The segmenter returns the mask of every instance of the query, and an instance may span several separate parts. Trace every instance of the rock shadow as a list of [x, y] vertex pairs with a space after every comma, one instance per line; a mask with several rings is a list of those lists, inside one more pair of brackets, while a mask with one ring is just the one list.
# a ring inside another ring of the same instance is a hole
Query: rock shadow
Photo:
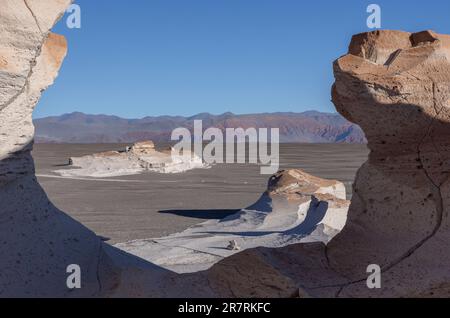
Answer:
[[194, 210], [161, 210], [157, 212], [164, 214], [171, 214], [179, 216], [199, 219], [216, 220], [221, 220], [227, 217], [235, 214], [241, 211], [240, 209], [207, 209], [203, 210], [199, 209], [198, 210], [192, 209]]

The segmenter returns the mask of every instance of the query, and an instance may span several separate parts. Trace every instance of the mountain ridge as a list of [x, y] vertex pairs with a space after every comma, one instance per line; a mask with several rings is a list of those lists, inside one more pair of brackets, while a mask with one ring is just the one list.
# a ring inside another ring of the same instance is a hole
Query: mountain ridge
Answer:
[[235, 114], [228, 112], [223, 114], [215, 115], [208, 113], [202, 113], [187, 117], [183, 116], [148, 116], [141, 118], [124, 118], [113, 115], [95, 114], [95, 115], [76, 112], [55, 116], [40, 118], [33, 120], [36, 130], [35, 142], [40, 143], [130, 143], [150, 139], [156, 142], [169, 142], [172, 131], [176, 128], [181, 127], [187, 128], [192, 131], [194, 120], [202, 119], [203, 123], [203, 128], [216, 127], [222, 130], [229, 128], [280, 128], [280, 142], [285, 143], [366, 143], [364, 134], [360, 127], [346, 120], [339, 114], [314, 111], [307, 111], [302, 113], [287, 112], [244, 114]]

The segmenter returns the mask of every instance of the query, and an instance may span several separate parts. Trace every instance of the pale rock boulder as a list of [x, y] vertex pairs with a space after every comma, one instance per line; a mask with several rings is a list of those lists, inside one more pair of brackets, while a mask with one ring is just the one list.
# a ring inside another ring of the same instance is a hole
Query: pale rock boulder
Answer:
[[99, 178], [138, 174], [147, 172], [166, 173], [180, 173], [195, 169], [208, 168], [209, 166], [198, 156], [194, 153], [187, 150], [180, 154], [173, 152], [171, 147], [162, 151], [156, 151], [153, 141], [143, 141], [135, 144], [122, 151], [112, 151], [97, 153], [80, 157], [73, 157], [69, 159], [70, 169], [59, 169], [54, 172], [64, 177], [94, 177]]
[[133, 145], [130, 150], [132, 152], [138, 154], [150, 154], [154, 152], [155, 150], [155, 144], [152, 142], [154, 141], [145, 141], [141, 142], [138, 142]]
[[[260, 201], [256, 203], [256, 207], [264, 202], [270, 202], [272, 212], [277, 211], [279, 213], [271, 213], [267, 223], [273, 223], [273, 219], [279, 218], [281, 220], [285, 219], [284, 211], [289, 210], [297, 210], [301, 220], [305, 220], [310, 209], [304, 210], [298, 208], [306, 200], [309, 204], [314, 203], [317, 209], [324, 211], [324, 218], [319, 222], [329, 229], [340, 231], [344, 226], [347, 219], [347, 212], [349, 203], [346, 199], [346, 190], [343, 183], [335, 180], [329, 180], [316, 177], [306, 173], [300, 169], [282, 170], [270, 178], [269, 182], [268, 189]], [[334, 235], [329, 235], [330, 240]]]
[[192, 273], [208, 269], [225, 258], [244, 250], [260, 247], [277, 248], [299, 243], [316, 242], [322, 242], [326, 244], [344, 227], [350, 202], [346, 200], [345, 186], [340, 181], [321, 179], [308, 174], [301, 170], [285, 170], [279, 172], [270, 178], [267, 190], [255, 204], [221, 220], [211, 220], [192, 227], [182, 232], [161, 238], [138, 240], [114, 245], [123, 250], [164, 268], [179, 273]]

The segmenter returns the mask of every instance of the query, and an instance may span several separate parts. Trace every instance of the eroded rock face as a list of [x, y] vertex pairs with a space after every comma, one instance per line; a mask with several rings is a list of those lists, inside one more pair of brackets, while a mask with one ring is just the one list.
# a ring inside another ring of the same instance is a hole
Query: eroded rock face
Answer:
[[93, 295], [98, 292], [99, 287], [96, 276], [99, 252], [101, 244], [95, 234], [86, 229], [56, 209], [48, 200], [44, 192], [37, 183], [34, 174], [34, 167], [30, 152], [32, 147], [34, 131], [32, 123], [32, 112], [41, 94], [53, 81], [66, 54], [66, 43], [64, 38], [47, 32], [64, 12], [70, 1], [55, 0], [39, 1], [30, 1], [0, 0], [0, 7], [0, 55], [2, 62], [0, 66], [0, 190], [0, 241], [2, 245], [0, 260], [0, 296], [33, 296], [70, 295], [69, 291], [65, 285], [66, 267], [71, 264], [78, 264], [86, 269], [86, 282], [84, 295]]
[[59, 36], [46, 33], [64, 11], [68, 1], [53, 1], [54, 8], [41, 17], [36, 16], [34, 9], [38, 12], [45, 11], [45, 5], [38, 1], [22, 1], [4, 0], [0, 2], [1, 7], [0, 18], [0, 38], [2, 39], [0, 47], [0, 80], [1, 84], [0, 97], [0, 185], [15, 180], [19, 175], [33, 174], [33, 166], [29, 151], [34, 132], [32, 121], [32, 111], [40, 96], [41, 91], [51, 84], [65, 55], [66, 45], [65, 40]]
[[[353, 36], [348, 54], [337, 60], [334, 65], [336, 82], [333, 88], [333, 100], [339, 112], [352, 122], [360, 125], [366, 134], [371, 152], [369, 159], [358, 172], [346, 227], [326, 247], [321, 244], [299, 244], [276, 250], [260, 250], [252, 252], [300, 286], [300, 296], [355, 297], [410, 297], [421, 296], [442, 297], [449, 296], [450, 276], [450, 231], [449, 227], [450, 193], [449, 173], [450, 169], [450, 119], [449, 115], [450, 79], [450, 36], [437, 34], [427, 31], [413, 34], [399, 31], [377, 31]], [[366, 271], [369, 264], [378, 264], [382, 270], [382, 289], [369, 289], [366, 284], [368, 275]]]
[[[30, 153], [33, 142], [34, 128], [32, 124], [32, 112], [43, 90], [53, 83], [66, 53], [67, 46], [64, 38], [48, 31], [63, 14], [70, 0], [0, 0], [0, 215], [0, 297], [18, 296], [23, 297], [52, 297], [102, 296], [111, 288], [118, 285], [123, 269], [131, 267], [136, 271], [150, 268], [155, 275], [146, 275], [150, 281], [156, 277], [164, 276], [166, 272], [114, 249], [109, 249], [95, 234], [54, 207], [38, 184], [34, 175], [34, 165]], [[80, 265], [82, 278], [82, 289], [70, 290], [66, 284], [67, 277], [66, 268], [72, 264]], [[152, 294], [150, 285], [146, 290], [148, 294]]]
[[[450, 236], [448, 214], [450, 207], [449, 159], [450, 155], [450, 103], [450, 36], [437, 34], [427, 31], [414, 34], [396, 31], [378, 31], [354, 36], [349, 54], [335, 62], [336, 83], [333, 89], [333, 100], [339, 112], [362, 127], [366, 134], [371, 152], [369, 160], [360, 170], [354, 186], [355, 192], [349, 215], [349, 223], [344, 231], [330, 246], [328, 254], [331, 264], [352, 281], [363, 278], [358, 269], [365, 264], [378, 264], [383, 268], [384, 286], [380, 294], [390, 296], [410, 296], [429, 293], [439, 296], [448, 296], [445, 286], [450, 282]], [[343, 295], [357, 295], [364, 287], [356, 284], [343, 289]], [[356, 267], [351, 258], [359, 260]]]

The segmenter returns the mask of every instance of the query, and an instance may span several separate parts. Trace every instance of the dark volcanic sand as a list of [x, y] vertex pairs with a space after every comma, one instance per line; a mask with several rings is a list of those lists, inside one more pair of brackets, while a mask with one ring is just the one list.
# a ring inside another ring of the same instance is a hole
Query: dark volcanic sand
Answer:
[[[78, 180], [48, 177], [44, 175], [54, 175], [53, 170], [64, 168], [59, 166], [67, 163], [69, 157], [91, 154], [102, 151], [123, 149], [124, 145], [111, 144], [95, 145], [62, 145], [36, 144], [33, 153], [36, 163], [36, 171], [39, 181], [52, 201], [56, 206], [94, 231], [99, 235], [110, 239], [110, 243], [122, 242], [131, 240], [158, 237], [181, 231], [208, 218], [221, 218], [237, 209], [247, 207], [256, 201], [265, 189], [269, 175], [261, 175], [259, 166], [231, 164], [217, 165], [209, 169], [199, 169], [180, 174], [166, 174], [148, 173], [139, 175], [115, 177], [103, 180]], [[316, 176], [343, 181], [346, 185], [349, 197], [351, 196], [351, 185], [357, 170], [367, 158], [368, 152], [366, 145], [328, 144], [281, 144], [280, 149], [280, 169], [300, 168]]]

